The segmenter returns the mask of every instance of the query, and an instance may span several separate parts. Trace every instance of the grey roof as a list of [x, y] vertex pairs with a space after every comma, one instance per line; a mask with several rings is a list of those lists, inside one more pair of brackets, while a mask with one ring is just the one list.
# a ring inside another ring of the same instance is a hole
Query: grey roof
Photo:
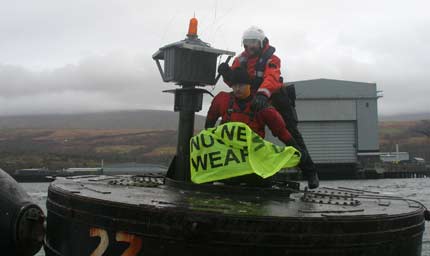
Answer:
[[191, 50], [195, 51], [206, 52], [215, 54], [220, 55], [225, 54], [223, 55], [234, 56], [235, 52], [228, 51], [214, 48], [212, 47], [208, 44], [197, 38], [194, 39], [186, 39], [166, 45], [162, 47], [156, 52], [152, 55], [153, 60], [154, 59], [164, 59], [164, 55], [163, 53], [166, 49], [171, 48], [182, 48]]
[[306, 80], [300, 81], [289, 82], [286, 84], [294, 84], [296, 89], [296, 95], [297, 99], [347, 99], [370, 98], [377, 98], [376, 83], [369, 83], [349, 81], [340, 80], [326, 79], [321, 78], [321, 79]]

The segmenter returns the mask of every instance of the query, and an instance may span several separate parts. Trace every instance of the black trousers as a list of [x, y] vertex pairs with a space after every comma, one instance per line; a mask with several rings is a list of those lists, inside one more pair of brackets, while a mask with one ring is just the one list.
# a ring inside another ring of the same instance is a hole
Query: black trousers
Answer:
[[295, 95], [294, 97], [290, 94], [286, 85], [284, 85], [281, 90], [273, 94], [271, 98], [272, 100], [272, 104], [281, 115], [285, 123], [287, 128], [294, 139], [305, 155], [305, 157], [301, 159], [299, 167], [305, 175], [311, 172], [315, 172], [316, 170], [315, 166], [308, 151], [302, 136], [298, 129], [298, 122], [297, 113], [295, 107]]

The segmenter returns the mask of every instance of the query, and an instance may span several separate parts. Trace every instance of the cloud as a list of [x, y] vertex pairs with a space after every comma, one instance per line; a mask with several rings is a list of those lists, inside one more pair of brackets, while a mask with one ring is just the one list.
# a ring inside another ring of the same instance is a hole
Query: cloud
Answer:
[[146, 56], [133, 56], [118, 52], [107, 55], [87, 57], [75, 65], [69, 65], [53, 70], [40, 72], [30, 71], [21, 67], [5, 65], [0, 65], [0, 89], [2, 93], [0, 97], [0, 115], [8, 114], [43, 113], [50, 113], [55, 112], [66, 113], [107, 110], [153, 108], [153, 106], [161, 106], [169, 104], [170, 95], [162, 95], [161, 90], [169, 88], [162, 81], [157, 69], [151, 59]]
[[[379, 102], [379, 110], [386, 115], [400, 112], [421, 112], [430, 110], [427, 97], [430, 93], [428, 66], [430, 51], [430, 17], [427, 13], [430, 3], [421, 0], [405, 1], [374, 1], [366, 0], [354, 2], [337, 0], [329, 1], [281, 1], [269, 0], [265, 2], [250, 0], [246, 2], [221, 0], [206, 1], [188, 0], [178, 2], [161, 0], [148, 4], [144, 1], [132, 0], [117, 2], [113, 1], [79, 0], [68, 2], [51, 0], [35, 1], [16, 0], [12, 2], [2, 1], [0, 12], [0, 115], [60, 112], [73, 112], [120, 109], [149, 108], [172, 109], [173, 97], [160, 91], [176, 87], [162, 82], [151, 56], [159, 47], [183, 39], [186, 33], [189, 18], [195, 13], [199, 21], [199, 37], [218, 48], [240, 52], [242, 31], [251, 25], [258, 25], [264, 29], [282, 61], [282, 71], [287, 81], [304, 80], [316, 78], [339, 79], [377, 83], [378, 89], [384, 91], [384, 97]], [[214, 93], [229, 89], [221, 83], [215, 88]], [[205, 95], [205, 109], [211, 99]], [[405, 99], [406, 92], [413, 100]]]

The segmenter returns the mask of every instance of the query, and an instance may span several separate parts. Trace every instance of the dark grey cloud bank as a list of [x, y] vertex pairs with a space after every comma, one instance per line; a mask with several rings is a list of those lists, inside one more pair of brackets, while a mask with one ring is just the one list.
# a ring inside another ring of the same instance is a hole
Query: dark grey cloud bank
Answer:
[[[43, 113], [64, 113], [109, 110], [151, 108], [171, 110], [172, 96], [162, 94], [161, 90], [175, 87], [162, 83], [157, 70], [150, 56], [161, 46], [184, 38], [187, 28], [188, 19], [195, 13], [199, 21], [199, 36], [216, 47], [239, 52], [241, 32], [252, 24], [263, 28], [283, 61], [282, 72], [288, 81], [322, 78], [350, 80], [377, 83], [378, 89], [384, 91], [384, 96], [379, 103], [380, 113], [385, 114], [429, 111], [430, 75], [427, 70], [430, 65], [430, 34], [429, 29], [430, 17], [427, 13], [430, 4], [425, 1], [272, 1], [213, 1], [157, 1], [150, 4], [146, 1], [108, 1], [86, 0], [68, 2], [51, 0], [39, 1], [12, 1], [0, 0], [0, 103], [0, 115]], [[214, 91], [227, 90], [226, 86], [220, 83]], [[206, 98], [206, 108], [210, 99]]]
[[153, 64], [143, 56], [132, 56], [119, 53], [114, 53], [109, 55], [88, 57], [75, 65], [69, 65], [47, 71], [30, 71], [21, 67], [0, 65], [0, 82], [2, 89], [0, 101], [2, 107], [0, 113], [5, 115], [36, 113], [67, 113], [110, 110], [152, 108], [161, 108], [169, 102], [171, 97], [162, 94], [160, 90], [170, 88], [162, 83], [157, 71]]

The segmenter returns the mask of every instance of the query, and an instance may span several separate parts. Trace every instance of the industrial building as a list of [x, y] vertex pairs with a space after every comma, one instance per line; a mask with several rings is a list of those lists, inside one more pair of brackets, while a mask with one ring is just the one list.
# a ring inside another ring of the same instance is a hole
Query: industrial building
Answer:
[[316, 79], [287, 83], [295, 85], [296, 95], [296, 106], [299, 122], [299, 127], [309, 151], [320, 172], [320, 176], [338, 178], [354, 176], [361, 164], [367, 162], [374, 157], [379, 158], [378, 127], [377, 101], [379, 97], [375, 83], [369, 83], [324, 79]]

